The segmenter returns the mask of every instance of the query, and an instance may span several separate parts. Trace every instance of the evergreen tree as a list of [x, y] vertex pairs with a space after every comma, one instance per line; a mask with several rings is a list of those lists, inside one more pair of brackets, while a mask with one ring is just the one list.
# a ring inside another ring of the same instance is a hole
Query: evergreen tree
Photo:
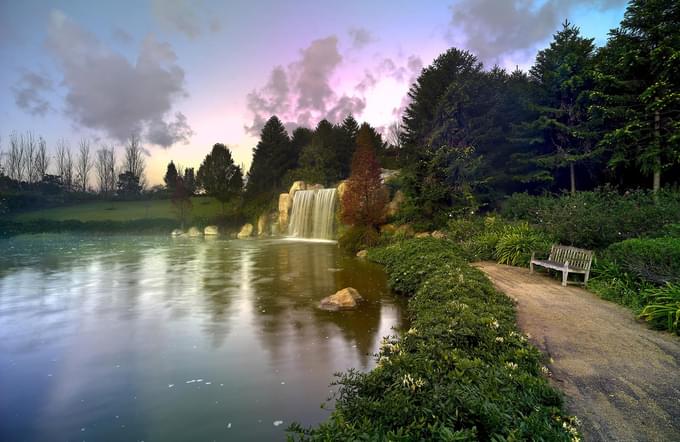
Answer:
[[175, 165], [173, 161], [168, 164], [164, 178], [166, 189], [171, 195], [174, 194], [175, 189], [178, 177], [178, 173]]
[[593, 39], [583, 38], [578, 28], [567, 21], [555, 36], [549, 47], [539, 52], [534, 65], [530, 71], [531, 78], [539, 87], [540, 93], [536, 107], [537, 117], [532, 121], [524, 125], [526, 142], [530, 145], [532, 158], [537, 170], [534, 178], [550, 182], [554, 181], [553, 169], [569, 168], [570, 188], [572, 195], [576, 190], [576, 165], [593, 155], [592, 144], [593, 140], [588, 120], [588, 98], [593, 86], [593, 74], [592, 70], [594, 49]]
[[346, 185], [346, 189], [342, 197], [342, 218], [345, 223], [354, 226], [360, 226], [375, 227], [385, 221], [385, 209], [388, 197], [386, 190], [382, 185], [380, 176], [381, 169], [373, 148], [374, 138], [369, 125], [365, 124], [360, 127], [357, 137], [357, 146], [352, 160], [351, 173]]
[[352, 158], [356, 145], [357, 137], [359, 130], [359, 125], [351, 114], [344, 119], [342, 123], [337, 129], [338, 132], [336, 148], [336, 155], [340, 170], [340, 178], [345, 178], [349, 175]]
[[248, 176], [247, 192], [251, 197], [276, 191], [282, 187], [284, 176], [288, 170], [295, 166], [296, 160], [291, 143], [285, 128], [277, 116], [272, 116], [265, 124], [260, 135], [260, 140], [254, 150], [252, 163]]
[[656, 193], [661, 186], [662, 173], [680, 164], [680, 4], [674, 0], [631, 0], [619, 28], [611, 31], [607, 44], [598, 55], [597, 91], [593, 94], [596, 103], [592, 108], [593, 114], [598, 120], [604, 133], [599, 146], [607, 148], [611, 155], [610, 165], [614, 167], [635, 165], [642, 174], [653, 177], [653, 188]]
[[195, 177], [194, 168], [186, 168], [184, 172], [183, 183], [184, 188], [186, 192], [189, 196], [193, 196], [196, 191], [196, 181]]
[[340, 175], [333, 144], [335, 134], [335, 130], [332, 124], [324, 119], [319, 122], [315, 130], [310, 143], [302, 151], [300, 155], [300, 169], [298, 173], [299, 178], [311, 183], [319, 183], [324, 185], [328, 185], [338, 180]]
[[222, 214], [224, 214], [224, 207], [226, 203], [238, 197], [241, 193], [243, 185], [243, 178], [241, 168], [235, 165], [230, 150], [223, 144], [217, 143], [203, 161], [197, 173], [197, 180], [200, 186], [205, 190], [207, 194], [217, 199], [222, 204]]

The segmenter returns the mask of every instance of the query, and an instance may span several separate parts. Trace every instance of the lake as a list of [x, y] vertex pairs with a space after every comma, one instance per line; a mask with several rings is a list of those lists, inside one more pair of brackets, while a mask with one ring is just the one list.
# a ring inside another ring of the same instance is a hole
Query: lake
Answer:
[[[342, 255], [335, 244], [273, 240], [228, 240], [216, 238], [174, 238], [157, 236], [104, 236], [63, 234], [23, 236], [0, 240], [0, 441], [119, 440], [284, 440], [286, 427], [294, 420], [308, 426], [324, 421], [331, 411], [319, 408], [333, 392], [333, 373], [353, 368], [371, 370], [381, 337], [396, 333], [392, 327], [404, 327], [404, 302], [390, 293], [381, 267]], [[344, 287], [353, 286], [368, 300], [355, 311], [330, 312], [317, 309], [318, 300]]]

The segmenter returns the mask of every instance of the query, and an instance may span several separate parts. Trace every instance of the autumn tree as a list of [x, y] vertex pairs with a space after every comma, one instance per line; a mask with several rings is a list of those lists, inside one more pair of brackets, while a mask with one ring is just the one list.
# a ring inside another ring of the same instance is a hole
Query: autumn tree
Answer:
[[373, 138], [368, 126], [364, 124], [359, 131], [357, 137], [357, 146], [352, 161], [350, 178], [346, 181], [346, 188], [342, 196], [342, 219], [344, 223], [354, 226], [376, 227], [385, 220], [385, 209], [388, 197], [386, 190], [382, 186], [380, 174], [381, 172], [380, 165], [376, 157], [373, 145]]
[[243, 177], [241, 168], [235, 165], [230, 150], [223, 144], [217, 143], [203, 161], [197, 173], [197, 183], [204, 189], [208, 195], [212, 196], [218, 200], [222, 206], [222, 213], [224, 216], [224, 208], [226, 203], [240, 196], [243, 186]]

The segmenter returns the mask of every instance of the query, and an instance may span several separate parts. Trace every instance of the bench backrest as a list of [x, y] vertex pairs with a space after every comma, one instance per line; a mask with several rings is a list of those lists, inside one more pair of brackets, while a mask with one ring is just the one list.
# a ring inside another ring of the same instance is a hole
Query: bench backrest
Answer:
[[549, 260], [552, 261], [562, 263], [569, 262], [569, 267], [577, 269], [589, 270], [592, 262], [593, 253], [592, 251], [569, 246], [557, 245], [553, 245], [551, 249]]

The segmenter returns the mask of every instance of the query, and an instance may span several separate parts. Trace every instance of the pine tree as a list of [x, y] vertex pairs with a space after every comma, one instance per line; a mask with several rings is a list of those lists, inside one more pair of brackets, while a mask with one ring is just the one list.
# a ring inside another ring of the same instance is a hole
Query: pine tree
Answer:
[[324, 119], [319, 122], [315, 130], [310, 143], [302, 151], [300, 155], [300, 169], [298, 172], [298, 176], [307, 182], [328, 185], [338, 180], [340, 176], [340, 172], [338, 166], [333, 144], [335, 133], [335, 128], [331, 123]]
[[285, 128], [277, 116], [272, 116], [265, 124], [260, 135], [260, 140], [254, 150], [252, 163], [248, 176], [247, 192], [251, 197], [279, 190], [282, 186], [284, 176], [288, 170], [295, 166], [296, 159], [293, 154], [291, 143]]
[[164, 178], [166, 189], [172, 196], [174, 193], [178, 177], [178, 173], [175, 165], [173, 161], [168, 164]]
[[593, 87], [593, 74], [592, 70], [594, 50], [593, 39], [584, 38], [580, 34], [579, 28], [566, 21], [560, 31], [556, 33], [549, 47], [539, 52], [534, 65], [530, 71], [531, 79], [538, 84], [540, 93], [536, 107], [537, 118], [525, 125], [526, 141], [533, 147], [532, 158], [540, 173], [536, 176], [554, 182], [553, 170], [567, 167], [569, 171], [571, 192], [576, 193], [576, 165], [595, 154], [592, 148], [592, 136], [588, 121], [588, 98]]
[[594, 95], [595, 104], [591, 111], [601, 124], [604, 133], [600, 145], [611, 152], [610, 166], [614, 167], [634, 165], [643, 174], [653, 176], [653, 188], [655, 192], [661, 188], [661, 173], [680, 164], [680, 4], [674, 0], [631, 0], [619, 28], [612, 30], [607, 43], [598, 55], [597, 89]]
[[364, 123], [357, 134], [357, 146], [352, 161], [351, 174], [346, 183], [346, 188], [342, 198], [342, 218], [345, 223], [354, 226], [376, 227], [385, 221], [385, 209], [387, 202], [387, 192], [382, 186], [380, 175], [381, 169], [373, 148], [374, 140], [369, 126]]
[[224, 208], [226, 203], [238, 197], [241, 193], [243, 185], [243, 178], [241, 168], [235, 165], [230, 150], [223, 144], [217, 143], [203, 161], [197, 173], [197, 180], [200, 186], [205, 190], [207, 194], [217, 199], [222, 204], [222, 213], [224, 216]]
[[187, 193], [191, 196], [195, 194], [196, 190], [196, 181], [195, 177], [194, 168], [186, 168], [184, 172], [183, 183], [185, 189]]
[[360, 126], [350, 113], [343, 121], [341, 125], [337, 128], [338, 132], [336, 150], [336, 155], [340, 170], [340, 178], [345, 178], [349, 175], [352, 157], [356, 146], [356, 140]]

